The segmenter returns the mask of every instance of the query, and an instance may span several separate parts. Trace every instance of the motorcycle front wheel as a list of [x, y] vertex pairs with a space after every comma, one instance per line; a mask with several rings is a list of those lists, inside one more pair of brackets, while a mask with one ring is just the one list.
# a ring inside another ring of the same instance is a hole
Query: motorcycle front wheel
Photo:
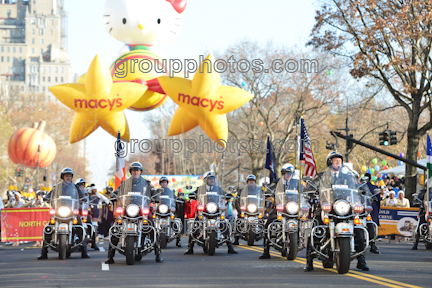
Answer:
[[210, 236], [208, 240], [208, 255], [213, 256], [215, 254], [215, 250], [217, 245], [217, 232], [215, 231], [211, 231]]
[[168, 240], [167, 242], [167, 236], [165, 232], [161, 232], [160, 235], [160, 245], [161, 249], [165, 249], [166, 248], [168, 243], [167, 244]]
[[248, 240], [248, 246], [253, 246], [255, 241], [256, 235], [252, 230], [252, 228], [249, 229]]
[[298, 250], [298, 232], [294, 232], [296, 233], [289, 233], [289, 250], [287, 254], [287, 260], [295, 260], [297, 256]]
[[59, 237], [59, 243], [58, 247], [59, 257], [60, 260], [65, 260], [67, 256], [68, 243], [67, 234], [60, 234]]
[[350, 244], [350, 238], [346, 237], [347, 238], [337, 238], [336, 241], [336, 246], [338, 250], [339, 248], [339, 252], [336, 252], [336, 267], [339, 274], [344, 274], [348, 272], [350, 267], [350, 257], [351, 253]]
[[134, 265], [135, 261], [135, 246], [134, 248], [135, 241], [135, 237], [133, 236], [127, 236], [125, 240], [125, 251], [126, 261], [127, 265]]

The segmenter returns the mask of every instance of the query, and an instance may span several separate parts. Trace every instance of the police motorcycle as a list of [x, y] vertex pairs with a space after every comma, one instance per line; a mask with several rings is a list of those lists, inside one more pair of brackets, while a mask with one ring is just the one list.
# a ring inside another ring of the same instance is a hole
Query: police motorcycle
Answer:
[[51, 207], [50, 212], [51, 218], [47, 225], [44, 228], [43, 239], [43, 243], [53, 250], [59, 253], [59, 259], [64, 260], [69, 257], [74, 252], [81, 251], [82, 247], [87, 244], [88, 235], [86, 231], [86, 227], [82, 225], [88, 220], [86, 220], [88, 213], [88, 202], [86, 198], [79, 199], [77, 190], [74, 184], [71, 183], [63, 187], [62, 195], [56, 196], [50, 200]]
[[419, 236], [423, 241], [427, 250], [432, 250], [432, 227], [431, 223], [432, 219], [432, 191], [430, 190], [428, 196], [425, 191], [423, 198], [423, 201], [416, 197], [414, 201], [421, 204], [420, 211], [423, 211], [423, 213], [419, 213], [418, 227], [416, 229], [420, 230]]
[[[362, 203], [365, 208], [363, 212], [358, 215], [359, 220], [359, 224], [356, 224], [356, 226], [361, 226], [368, 230], [368, 225], [372, 225], [373, 229], [375, 232], [372, 239], [369, 238], [370, 241], [373, 242], [377, 239], [378, 235], [378, 226], [372, 219], [371, 214], [373, 210], [372, 201], [378, 201], [376, 197], [380, 193], [380, 189], [375, 189], [373, 196], [367, 185], [367, 178], [360, 178], [360, 183], [358, 189], [361, 194]], [[370, 233], [369, 236], [370, 238]]]
[[219, 185], [219, 181], [215, 178], [214, 173], [210, 171], [210, 174], [205, 176], [204, 179], [211, 178], [207, 183], [198, 188], [197, 193], [198, 206], [197, 207], [198, 215], [197, 219], [188, 221], [189, 230], [188, 228], [189, 237], [192, 239], [192, 243], [196, 243], [203, 248], [204, 253], [206, 253], [211, 256], [215, 254], [215, 250], [224, 243], [230, 241], [231, 233], [230, 225], [224, 217], [223, 213], [226, 209], [225, 202], [225, 193]]
[[141, 192], [119, 192], [117, 198], [116, 219], [109, 232], [110, 236], [110, 244], [111, 248], [119, 251], [119, 253], [126, 256], [126, 264], [132, 265], [154, 249], [154, 245], [157, 238], [156, 230], [150, 218], [150, 206], [151, 201], [150, 194], [150, 190], [146, 181], [142, 181], [144, 186]]
[[[277, 214], [277, 219], [270, 224], [267, 231], [271, 247], [272, 246], [277, 250], [281, 252], [282, 256], [287, 258], [287, 260], [295, 260], [298, 252], [304, 248], [304, 237], [303, 226], [306, 221], [306, 215], [309, 209], [305, 198], [301, 192], [300, 196], [298, 191], [299, 179], [293, 178], [289, 180], [289, 184], [284, 184], [283, 176], [278, 182], [275, 189], [275, 202]], [[299, 218], [299, 208], [300, 210], [300, 214], [301, 218]]]
[[176, 206], [175, 201], [174, 193], [171, 189], [167, 188], [159, 188], [157, 194], [158, 195], [153, 196], [154, 201], [153, 210], [153, 214], [154, 224], [156, 229], [159, 234], [160, 244], [161, 249], [166, 248], [168, 243], [169, 243], [176, 239], [178, 235], [182, 230], [182, 223], [180, 219], [175, 217]]
[[248, 242], [248, 246], [253, 246], [255, 241], [260, 241], [263, 237], [264, 224], [263, 215], [263, 209], [264, 203], [263, 196], [263, 192], [261, 187], [254, 184], [253, 186], [246, 185], [242, 192], [240, 199], [240, 208], [241, 212], [240, 217], [237, 218], [235, 224], [235, 229], [236, 235]]
[[[364, 226], [360, 224], [360, 217], [365, 211], [364, 203], [362, 202], [358, 179], [355, 177], [355, 173], [347, 167], [343, 166], [340, 170], [336, 178], [329, 167], [320, 178], [319, 191], [319, 197], [321, 212], [321, 221], [317, 221], [319, 225], [314, 225], [311, 232], [312, 236], [311, 241], [312, 254], [315, 254], [323, 263], [324, 268], [332, 268], [336, 262], [336, 268], [339, 274], [346, 274], [349, 270], [351, 260], [365, 253], [369, 244], [369, 235], [367, 230]], [[355, 243], [355, 239], [363, 239], [360, 243]], [[356, 244], [358, 245], [360, 251], [356, 251]]]

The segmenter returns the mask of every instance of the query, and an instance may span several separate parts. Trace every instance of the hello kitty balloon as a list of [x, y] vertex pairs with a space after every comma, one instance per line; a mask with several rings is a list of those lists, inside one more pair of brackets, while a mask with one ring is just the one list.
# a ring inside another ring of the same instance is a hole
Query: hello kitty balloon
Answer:
[[[126, 52], [122, 55], [111, 65], [110, 70], [114, 82], [135, 82], [144, 84], [149, 87], [147, 91], [130, 109], [137, 111], [146, 111], [154, 109], [163, 104], [168, 99], [158, 82], [157, 77], [168, 75], [165, 73], [156, 72], [154, 68], [149, 71], [148, 69], [139, 69], [139, 65], [144, 58], [153, 62], [157, 59], [162, 63], [160, 56], [155, 53], [156, 51], [153, 46], [167, 43], [175, 38], [179, 33], [183, 25], [183, 12], [186, 8], [187, 0], [107, 0], [105, 7], [103, 19], [105, 27], [109, 34], [116, 39], [125, 43], [127, 48]], [[131, 69], [133, 65], [136, 69]], [[123, 71], [127, 73], [118, 73]]]

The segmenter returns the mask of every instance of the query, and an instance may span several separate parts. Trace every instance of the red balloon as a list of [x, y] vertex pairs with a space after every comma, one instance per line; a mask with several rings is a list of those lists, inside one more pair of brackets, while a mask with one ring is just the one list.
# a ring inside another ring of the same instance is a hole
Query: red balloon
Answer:
[[390, 166], [386, 165], [383, 167], [385, 171], [386, 170], [389, 168], [389, 167]]

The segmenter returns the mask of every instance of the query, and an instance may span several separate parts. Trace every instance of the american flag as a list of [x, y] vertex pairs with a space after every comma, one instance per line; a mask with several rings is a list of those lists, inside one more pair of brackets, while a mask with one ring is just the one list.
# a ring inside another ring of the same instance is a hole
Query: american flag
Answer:
[[125, 164], [122, 153], [121, 153], [124, 147], [125, 143], [122, 143], [120, 137], [120, 131], [118, 131], [118, 135], [116, 145], [116, 162], [115, 183], [115, 191], [120, 186], [121, 182], [125, 180], [126, 178]]
[[301, 119], [301, 145], [302, 145], [300, 153], [300, 161], [304, 160], [305, 162], [305, 170], [304, 175], [307, 176], [315, 177], [317, 173], [316, 163], [315, 162], [311, 145], [310, 138], [307, 132], [303, 119]]

